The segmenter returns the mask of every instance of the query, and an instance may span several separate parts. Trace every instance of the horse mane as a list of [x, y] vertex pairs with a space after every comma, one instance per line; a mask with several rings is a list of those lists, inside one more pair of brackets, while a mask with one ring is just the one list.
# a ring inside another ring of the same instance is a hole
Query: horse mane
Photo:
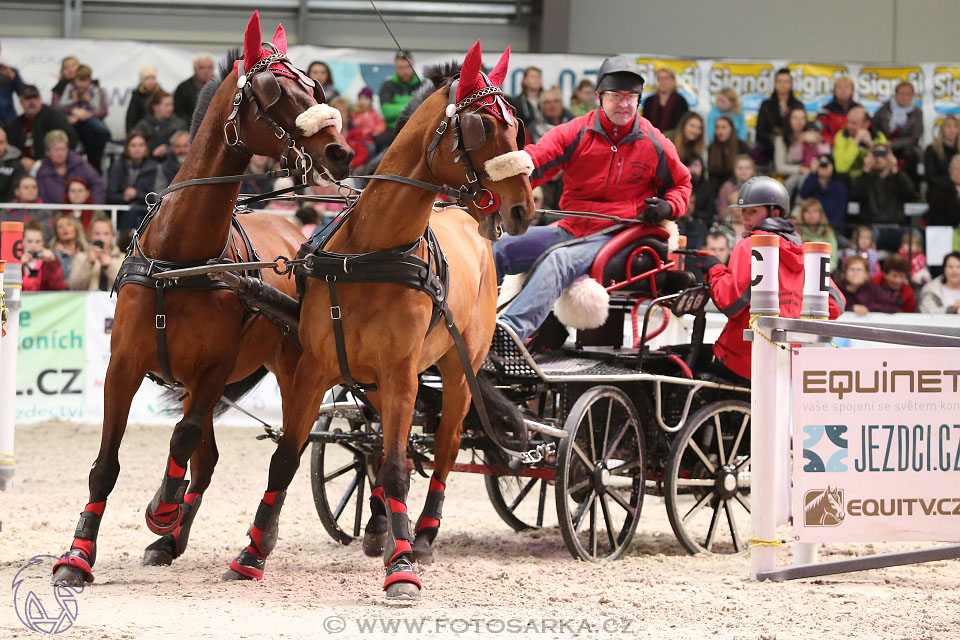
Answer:
[[817, 497], [812, 500], [806, 505], [804, 509], [804, 513], [808, 513], [816, 508], [825, 500], [826, 496], [826, 492], [824, 489]]
[[218, 76], [211, 78], [202, 88], [198, 96], [197, 103], [191, 119], [190, 128], [190, 139], [193, 141], [201, 123], [207, 112], [215, 94], [221, 84], [233, 70], [235, 62], [242, 57], [242, 52], [238, 47], [228, 51], [226, 60], [221, 63]]

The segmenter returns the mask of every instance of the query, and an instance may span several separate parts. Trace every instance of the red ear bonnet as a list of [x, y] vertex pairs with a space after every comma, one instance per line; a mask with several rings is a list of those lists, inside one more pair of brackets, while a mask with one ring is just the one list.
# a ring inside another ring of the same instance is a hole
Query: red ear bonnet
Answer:
[[[465, 98], [487, 87], [501, 87], [506, 77], [509, 61], [510, 47], [507, 48], [489, 75], [482, 73], [482, 56], [481, 43], [479, 39], [468, 52], [463, 61], [461, 68], [460, 77], [457, 87], [456, 101], [459, 102]], [[480, 105], [497, 118], [505, 121], [509, 124], [514, 123], [510, 108], [500, 95], [488, 95], [475, 100], [473, 105]]]

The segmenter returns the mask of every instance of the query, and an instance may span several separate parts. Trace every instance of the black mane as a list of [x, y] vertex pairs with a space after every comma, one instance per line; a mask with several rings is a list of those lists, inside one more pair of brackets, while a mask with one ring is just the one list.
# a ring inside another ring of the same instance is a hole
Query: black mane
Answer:
[[236, 48], [228, 51], [226, 59], [219, 67], [219, 74], [207, 82], [203, 87], [199, 93], [196, 106], [191, 119], [190, 128], [190, 137], [192, 142], [217, 90], [224, 80], [233, 70], [235, 62], [242, 57], [242, 52]]

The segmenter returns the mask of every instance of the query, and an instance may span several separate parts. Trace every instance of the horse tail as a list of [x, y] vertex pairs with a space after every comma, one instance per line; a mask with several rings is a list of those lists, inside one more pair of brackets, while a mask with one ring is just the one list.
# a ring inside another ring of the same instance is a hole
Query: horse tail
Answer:
[[499, 389], [495, 385], [488, 375], [481, 371], [477, 375], [477, 380], [480, 392], [480, 399], [475, 397], [464, 420], [464, 427], [483, 433], [483, 425], [477, 412], [475, 402], [483, 403], [493, 429], [500, 435], [505, 435], [515, 438], [519, 437], [523, 442], [527, 442], [527, 428], [520, 410], [516, 403], [512, 401]]
[[[225, 386], [222, 396], [231, 401], [236, 402], [249, 393], [266, 375], [269, 372], [265, 366], [261, 366], [256, 371], [244, 378], [238, 381]], [[227, 403], [221, 400], [217, 405], [214, 411], [214, 417], [218, 417], [227, 411], [230, 407]]]
[[[248, 376], [236, 382], [225, 385], [222, 396], [235, 403], [251, 391], [263, 378], [268, 372], [267, 368], [262, 366]], [[189, 395], [180, 387], [166, 387], [162, 393], [160, 401], [161, 406], [178, 405]], [[214, 418], [219, 417], [231, 407], [222, 400], [214, 408]]]

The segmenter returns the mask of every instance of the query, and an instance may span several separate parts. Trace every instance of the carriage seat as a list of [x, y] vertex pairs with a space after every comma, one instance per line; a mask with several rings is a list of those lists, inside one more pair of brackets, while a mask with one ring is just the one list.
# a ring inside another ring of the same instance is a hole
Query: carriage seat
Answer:
[[[628, 280], [630, 276], [635, 276], [656, 269], [668, 260], [670, 231], [665, 228], [655, 228], [635, 226], [616, 235], [602, 248], [594, 260], [591, 270], [590, 276], [605, 287]], [[674, 294], [697, 284], [694, 273], [674, 268], [664, 270], [617, 290], [621, 292], [650, 297]], [[656, 291], [653, 290], [652, 281], [656, 286]]]

